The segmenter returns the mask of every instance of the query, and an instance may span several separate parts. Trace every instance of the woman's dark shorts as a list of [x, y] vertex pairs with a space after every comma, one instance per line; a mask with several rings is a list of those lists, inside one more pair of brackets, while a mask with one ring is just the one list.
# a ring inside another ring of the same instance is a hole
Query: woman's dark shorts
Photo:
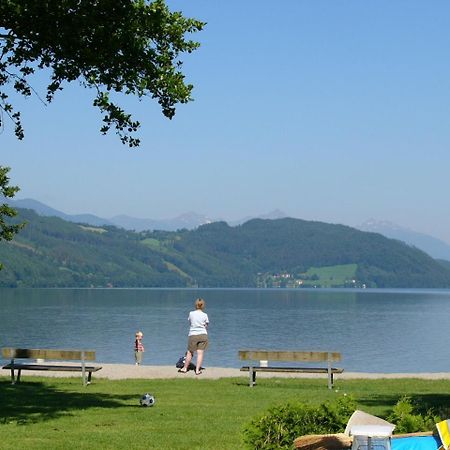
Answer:
[[208, 336], [207, 334], [203, 334], [201, 335], [193, 335], [188, 337], [188, 351], [193, 354], [195, 351], [200, 350], [206, 350], [208, 346]]

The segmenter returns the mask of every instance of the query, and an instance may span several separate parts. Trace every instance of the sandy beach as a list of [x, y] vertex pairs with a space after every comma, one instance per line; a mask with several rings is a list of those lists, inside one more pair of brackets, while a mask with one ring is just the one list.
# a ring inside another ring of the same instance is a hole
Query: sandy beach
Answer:
[[[93, 374], [93, 379], [97, 378], [116, 379], [159, 379], [182, 378], [215, 379], [233, 377], [241, 377], [248, 378], [248, 373], [235, 368], [207, 367], [201, 375], [196, 376], [193, 370], [185, 374], [179, 372], [175, 366], [157, 366], [145, 365], [139, 366], [128, 364], [100, 364], [102, 369]], [[342, 379], [376, 379], [389, 378], [393, 379], [406, 378], [414, 378], [434, 380], [439, 379], [450, 379], [450, 372], [430, 373], [378, 373], [356, 372], [345, 372], [335, 376], [335, 381]], [[266, 373], [258, 373], [258, 378], [323, 378], [326, 383], [326, 374]], [[80, 373], [64, 372], [55, 372], [25, 371], [21, 374], [23, 378], [30, 376], [59, 377], [79, 377]], [[3, 375], [8, 377], [8, 370], [3, 370]]]

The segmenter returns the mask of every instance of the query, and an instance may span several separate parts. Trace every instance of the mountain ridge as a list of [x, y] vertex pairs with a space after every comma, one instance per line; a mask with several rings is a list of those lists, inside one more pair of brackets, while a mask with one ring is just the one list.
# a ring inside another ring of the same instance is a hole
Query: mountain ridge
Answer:
[[[202, 225], [218, 221], [223, 221], [223, 219], [213, 219], [205, 215], [190, 211], [172, 218], [164, 219], [153, 219], [132, 217], [124, 214], [114, 216], [108, 219], [87, 213], [71, 215], [58, 210], [34, 199], [20, 199], [16, 200], [4, 199], [2, 200], [14, 207], [32, 209], [40, 215], [49, 217], [54, 216], [75, 223], [83, 223], [94, 226], [111, 225], [138, 232], [152, 230], [175, 231], [179, 229], [184, 229], [192, 230]], [[425, 252], [436, 259], [450, 261], [450, 244], [433, 236], [406, 228], [389, 221], [376, 220], [372, 218], [367, 220], [363, 224], [353, 227], [362, 231], [379, 233], [388, 238], [400, 240]], [[267, 213], [255, 217], [249, 216], [236, 220], [225, 220], [230, 226], [240, 225], [254, 218], [269, 219], [277, 219], [289, 217], [283, 211], [276, 209]]]
[[381, 221], [374, 219], [369, 219], [357, 227], [356, 228], [362, 231], [373, 232], [379, 233], [391, 239], [397, 239], [414, 246], [424, 251], [434, 258], [437, 259], [442, 259], [450, 261], [450, 245], [440, 239], [434, 237], [427, 234], [418, 232], [398, 225], [389, 221]]
[[19, 218], [12, 220], [26, 220], [29, 224], [10, 242], [0, 240], [0, 255], [5, 268], [0, 273], [0, 286], [11, 287], [270, 287], [342, 287], [439, 288], [450, 287], [450, 268], [437, 262], [425, 253], [402, 242], [386, 238], [380, 234], [360, 231], [348, 226], [290, 218], [276, 219], [254, 219], [233, 227], [224, 222], [205, 224], [193, 230], [132, 232], [113, 226], [97, 227], [72, 223], [60, 218], [40, 216], [32, 210], [21, 209]]
[[[27, 209], [31, 209], [40, 215], [48, 217], [58, 217], [70, 222], [79, 223], [83, 223], [96, 226], [111, 225], [123, 228], [129, 230], [139, 231], [155, 230], [174, 231], [185, 228], [190, 230], [202, 225], [223, 220], [221, 219], [213, 219], [208, 216], [191, 211], [186, 212], [172, 218], [162, 219], [140, 218], [134, 217], [124, 214], [116, 215], [108, 219], [89, 213], [75, 214], [68, 214], [47, 205], [37, 200], [29, 198], [21, 199], [5, 199], [0, 197], [0, 200], [14, 207]], [[276, 209], [267, 213], [256, 216], [257, 218], [270, 219], [283, 218], [288, 216], [280, 210]], [[226, 221], [232, 225], [238, 225], [256, 217], [254, 216], [248, 216], [244, 218], [232, 221]]]

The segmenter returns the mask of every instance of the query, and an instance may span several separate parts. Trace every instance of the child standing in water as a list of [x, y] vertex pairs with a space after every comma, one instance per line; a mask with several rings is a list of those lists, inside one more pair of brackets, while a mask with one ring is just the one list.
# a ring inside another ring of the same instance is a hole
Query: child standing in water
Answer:
[[144, 346], [142, 342], [143, 334], [141, 331], [137, 331], [135, 337], [135, 344], [134, 348], [135, 358], [135, 364], [140, 366], [142, 362], [142, 358], [144, 350]]

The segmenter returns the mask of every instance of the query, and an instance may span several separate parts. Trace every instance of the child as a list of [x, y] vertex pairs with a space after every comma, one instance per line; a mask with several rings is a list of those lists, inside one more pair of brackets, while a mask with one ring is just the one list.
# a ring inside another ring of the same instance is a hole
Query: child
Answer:
[[141, 365], [142, 361], [142, 355], [144, 351], [144, 347], [142, 342], [143, 334], [141, 331], [137, 331], [135, 337], [135, 344], [134, 348], [135, 356], [135, 364], [137, 365]]

